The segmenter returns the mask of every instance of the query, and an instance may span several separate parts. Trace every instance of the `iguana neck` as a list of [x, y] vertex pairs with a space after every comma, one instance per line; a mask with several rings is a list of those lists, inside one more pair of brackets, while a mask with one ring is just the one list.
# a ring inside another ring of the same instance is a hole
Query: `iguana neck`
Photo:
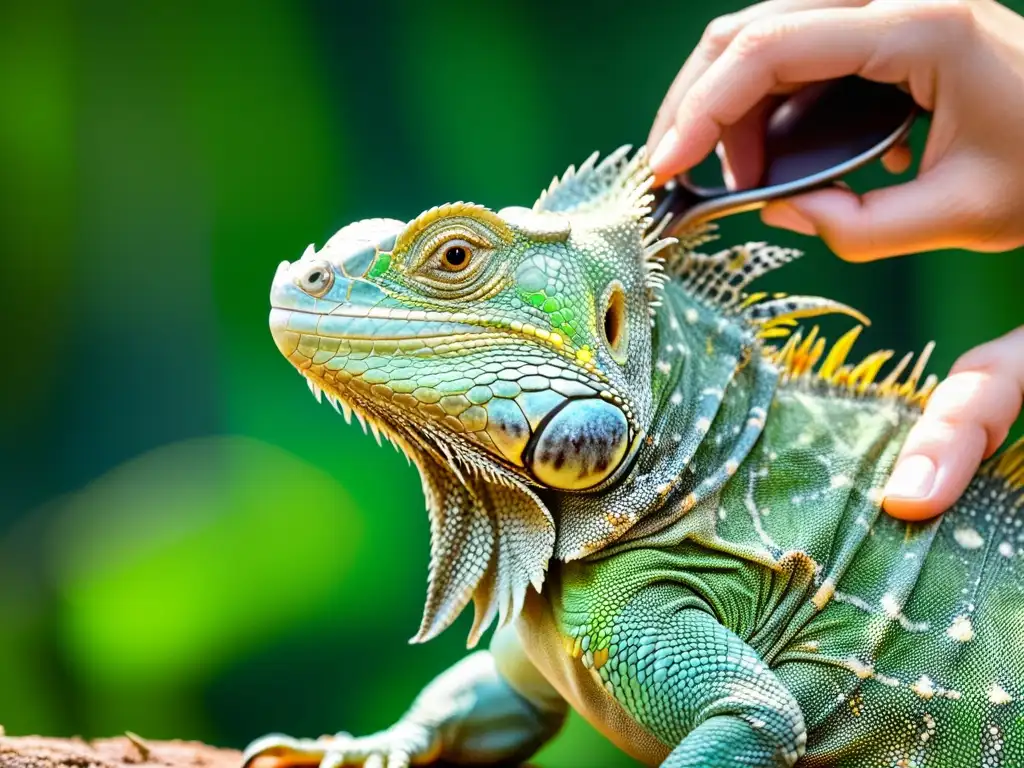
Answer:
[[698, 504], [721, 493], [730, 482], [750, 480], [747, 475], [756, 470], [752, 452], [785, 453], [791, 467], [821, 466], [831, 468], [819, 477], [824, 486], [846, 482], [868, 460], [871, 473], [886, 477], [916, 411], [896, 398], [860, 397], [815, 380], [787, 380], [764, 354], [752, 331], [688, 296], [685, 292], [669, 284], [655, 322], [651, 373], [656, 407], [645, 442], [624, 480], [600, 495], [564, 495], [551, 504], [559, 527], [555, 556], [566, 561], [603, 551], [614, 543], [639, 542], [674, 524]]
[[776, 386], [778, 372], [752, 353], [756, 344], [753, 335], [737, 323], [722, 320], [714, 310], [694, 300], [673, 285], [667, 285], [654, 322], [650, 376], [654, 408], [643, 444], [619, 483], [599, 493], [558, 495], [548, 503], [557, 521], [556, 558], [569, 561], [600, 551], [635, 527], [698, 490], [697, 479], [713, 482], [710, 470], [695, 474], [705, 463], [698, 460], [709, 444], [724, 455], [716, 463], [724, 480], [726, 468], [738, 465], [756, 440]]

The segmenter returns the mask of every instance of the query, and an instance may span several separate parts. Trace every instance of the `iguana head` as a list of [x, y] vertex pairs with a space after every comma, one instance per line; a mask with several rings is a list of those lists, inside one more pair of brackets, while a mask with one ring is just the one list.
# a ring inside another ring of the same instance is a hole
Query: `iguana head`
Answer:
[[420, 640], [443, 629], [472, 596], [477, 598], [477, 636], [497, 610], [503, 619], [517, 611], [529, 581], [539, 586], [554, 543], [554, 524], [541, 498], [546, 491], [590, 493], [615, 482], [640, 444], [651, 416], [651, 288], [659, 276], [653, 254], [667, 242], [648, 235], [649, 174], [641, 153], [626, 161], [626, 147], [596, 165], [596, 156], [557, 179], [532, 208], [507, 208], [496, 213], [479, 205], [456, 203], [430, 209], [407, 223], [389, 219], [364, 220], [342, 228], [318, 252], [311, 245], [298, 261], [280, 264], [271, 290], [271, 329], [278, 347], [314, 389], [402, 448], [420, 468], [432, 518], [433, 556], [430, 594]]

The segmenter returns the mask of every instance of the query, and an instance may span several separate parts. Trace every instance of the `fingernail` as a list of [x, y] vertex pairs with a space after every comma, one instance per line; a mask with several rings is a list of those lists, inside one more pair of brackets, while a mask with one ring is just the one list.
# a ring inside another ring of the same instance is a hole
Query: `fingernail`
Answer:
[[894, 471], [890, 477], [885, 489], [885, 496], [906, 499], [923, 499], [927, 497], [934, 485], [937, 471], [934, 463], [929, 457], [921, 455], [909, 455], [899, 460]]
[[735, 177], [730, 168], [726, 163], [722, 168], [723, 180], [727, 189], [731, 191], [735, 191], [737, 187]]
[[728, 160], [723, 143], [717, 143], [715, 151], [720, 163], [723, 180], [727, 189], [732, 190], [736, 189], [736, 182], [735, 177]]
[[650, 167], [657, 173], [662, 171], [662, 167], [673, 151], [678, 142], [678, 135], [675, 128], [671, 127], [662, 137], [651, 156], [649, 163]]
[[762, 213], [762, 220], [769, 225], [786, 229], [810, 236], [816, 234], [816, 229], [813, 223], [790, 204], [784, 203], [774, 203], [766, 207]]

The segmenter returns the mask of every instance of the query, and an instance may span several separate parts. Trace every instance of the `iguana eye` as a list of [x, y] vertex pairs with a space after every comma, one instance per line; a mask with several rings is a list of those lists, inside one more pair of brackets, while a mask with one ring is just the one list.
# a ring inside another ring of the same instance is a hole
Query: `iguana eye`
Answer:
[[452, 287], [469, 285], [473, 283], [487, 261], [488, 246], [470, 233], [461, 231], [457, 232], [440, 233], [427, 243], [423, 250], [426, 255], [415, 271], [419, 278]]
[[469, 222], [449, 222], [443, 221], [413, 246], [408, 256], [399, 253], [400, 271], [415, 283], [416, 289], [438, 297], [453, 298], [470, 295], [484, 288], [494, 275], [495, 262], [493, 258], [494, 246], [486, 231], [477, 232]]
[[441, 256], [441, 264], [444, 269], [454, 272], [460, 272], [468, 267], [472, 258], [473, 252], [472, 246], [462, 241], [457, 242], [446, 245]]

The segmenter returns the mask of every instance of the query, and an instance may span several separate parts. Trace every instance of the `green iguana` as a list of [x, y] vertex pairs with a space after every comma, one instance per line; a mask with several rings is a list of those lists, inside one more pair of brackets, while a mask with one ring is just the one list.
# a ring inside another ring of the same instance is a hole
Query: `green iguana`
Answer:
[[623, 750], [646, 764], [669, 766], [1022, 766], [1024, 756], [1024, 443], [987, 462], [956, 505], [938, 521], [907, 525], [880, 512], [881, 492], [902, 442], [936, 380], [921, 380], [928, 349], [909, 372], [910, 355], [880, 379], [891, 352], [874, 352], [855, 365], [846, 362], [860, 325], [831, 346], [797, 321], [827, 313], [860, 314], [826, 298], [746, 292], [751, 280], [796, 258], [794, 251], [757, 242], [706, 256], [694, 251], [711, 237], [706, 230], [666, 239], [650, 216], [651, 178], [643, 155], [624, 148], [597, 164], [596, 155], [552, 183], [533, 207], [493, 211], [463, 202], [432, 208], [411, 221], [367, 219], [341, 229], [318, 253], [311, 245], [298, 262], [280, 264], [272, 286], [270, 324], [276, 344], [317, 395], [401, 448], [420, 470], [431, 522], [431, 560], [426, 607], [415, 643], [433, 639], [472, 601], [471, 648], [497, 620], [490, 650], [475, 652], [431, 682], [397, 725], [373, 736], [296, 740], [277, 735], [258, 740], [248, 752], [326, 765], [404, 766], [441, 760], [477, 764], [524, 760], [556, 733], [570, 705]]

